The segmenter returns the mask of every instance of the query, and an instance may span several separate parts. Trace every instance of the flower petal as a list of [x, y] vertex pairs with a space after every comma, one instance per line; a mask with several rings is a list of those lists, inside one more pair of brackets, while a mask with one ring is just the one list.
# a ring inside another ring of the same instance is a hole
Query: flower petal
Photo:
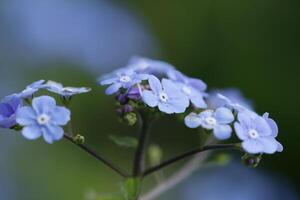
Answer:
[[276, 140], [274, 139], [276, 138], [270, 137], [262, 137], [264, 138], [260, 138], [259, 141], [262, 143], [263, 147], [264, 153], [271, 154], [275, 153], [276, 152], [278, 148], [278, 144]]
[[23, 126], [32, 125], [36, 124], [36, 116], [37, 118], [36, 112], [32, 109], [34, 108], [27, 106], [23, 106], [25, 107], [22, 107], [17, 111], [16, 118], [17, 123]]
[[119, 83], [115, 83], [111, 85], [106, 89], [105, 93], [106, 95], [110, 95], [115, 93], [123, 86]]
[[235, 132], [239, 139], [242, 140], [246, 140], [248, 138], [247, 135], [247, 131], [243, 126], [242, 127], [240, 123], [236, 122], [235, 121], [234, 126]]
[[42, 135], [42, 132], [39, 126], [33, 125], [28, 126], [24, 127], [22, 131], [22, 135], [27, 139], [32, 140], [34, 140], [38, 138]]
[[214, 134], [215, 137], [220, 140], [224, 140], [230, 138], [232, 132], [232, 128], [228, 125], [218, 125], [216, 126], [215, 126], [213, 130]]
[[191, 113], [185, 117], [184, 121], [186, 126], [190, 128], [196, 128], [200, 126], [202, 122], [201, 118], [195, 113], [191, 112], [193, 113]]
[[37, 113], [37, 114], [48, 113], [52, 111], [55, 107], [56, 106], [56, 102], [55, 99], [49, 96], [41, 96], [33, 99], [32, 104], [32, 105], [34, 109]]
[[171, 105], [166, 103], [159, 103], [158, 106], [160, 111], [164, 112], [168, 114], [173, 114], [174, 112], [174, 111]]
[[152, 107], [156, 107], [158, 104], [158, 99], [156, 95], [151, 91], [147, 90], [144, 90], [142, 94], [142, 98], [145, 103], [149, 106]]
[[219, 108], [215, 111], [215, 117], [218, 123], [223, 124], [228, 124], [234, 121], [234, 115], [233, 115], [231, 110], [227, 108], [223, 107]]
[[161, 83], [158, 78], [154, 76], [150, 76], [148, 82], [149, 80], [149, 83], [150, 87], [155, 94], [159, 94], [162, 90], [162, 86]]
[[114, 83], [119, 79], [116, 77], [112, 77], [114, 78], [109, 78], [105, 80], [101, 80], [100, 82], [100, 85], [109, 85]]
[[192, 96], [190, 99], [193, 104], [198, 108], [202, 108], [203, 109], [207, 108], [207, 105], [203, 98], [203, 96], [199, 94], [195, 94], [197, 95]]
[[264, 151], [264, 147], [263, 144], [262, 144], [257, 140], [246, 140], [242, 142], [242, 146], [245, 151], [251, 154], [263, 153], [262, 152]]
[[70, 121], [70, 117], [71, 113], [70, 110], [64, 107], [62, 107], [56, 106], [51, 115], [51, 123], [58, 125], [65, 125]]

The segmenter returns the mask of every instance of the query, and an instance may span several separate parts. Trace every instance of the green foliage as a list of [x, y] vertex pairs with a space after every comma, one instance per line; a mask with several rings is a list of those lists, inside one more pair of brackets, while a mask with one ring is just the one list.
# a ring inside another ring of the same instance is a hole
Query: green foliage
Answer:
[[136, 138], [126, 136], [122, 136], [110, 135], [109, 138], [111, 140], [117, 145], [121, 147], [132, 148], [136, 148], [138, 144], [138, 142]]

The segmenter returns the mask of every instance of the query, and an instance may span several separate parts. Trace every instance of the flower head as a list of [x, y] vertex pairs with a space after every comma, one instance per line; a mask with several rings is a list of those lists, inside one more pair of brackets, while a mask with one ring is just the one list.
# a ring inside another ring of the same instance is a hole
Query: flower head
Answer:
[[275, 139], [278, 133], [278, 129], [276, 124], [274, 120], [270, 119], [266, 113], [263, 117], [257, 115], [255, 116], [247, 111], [243, 111], [238, 113], [238, 121], [234, 125], [237, 136], [243, 141], [242, 146], [245, 151], [252, 154], [263, 153], [272, 154], [278, 151], [282, 151], [283, 149], [282, 145]]
[[141, 57], [135, 56], [137, 57], [133, 57], [129, 62], [129, 64], [128, 68], [133, 70], [138, 73], [144, 73], [154, 75], [158, 77], [166, 77], [169, 72], [170, 71], [175, 70], [175, 67], [168, 63], [163, 61], [150, 59], [148, 58]]
[[6, 97], [1, 101], [0, 106], [0, 127], [3, 128], [10, 128], [16, 125], [16, 113], [18, 109], [22, 106], [22, 100], [16, 95], [11, 95]]
[[45, 87], [44, 82], [46, 81], [44, 80], [38, 80], [40, 81], [36, 81], [27, 86], [24, 90], [19, 93], [15, 94], [16, 95], [20, 98], [25, 99], [32, 97], [33, 94], [37, 92], [38, 92], [38, 90]]
[[144, 74], [139, 74], [134, 71], [135, 70], [123, 68], [112, 73], [113, 74], [106, 75], [100, 78], [99, 83], [101, 85], [111, 85], [106, 89], [105, 93], [108, 95], [114, 94], [114, 93], [118, 92], [120, 88], [128, 89], [133, 86], [140, 83], [144, 80], [147, 80], [149, 76], [150, 75]]
[[206, 85], [202, 80], [188, 77], [176, 70], [173, 70], [168, 72], [168, 77], [175, 82], [176, 82], [177, 85], [181, 90], [190, 100], [197, 108], [207, 108], [207, 105], [203, 98], [206, 96], [205, 91], [207, 87]]
[[44, 140], [50, 144], [62, 138], [64, 134], [64, 131], [62, 127], [68, 123], [70, 119], [70, 112], [67, 108], [63, 107], [57, 106], [54, 98], [47, 96], [40, 96], [42, 97], [37, 97], [33, 99], [32, 103], [32, 107], [28, 106], [21, 107], [17, 112], [16, 119], [17, 123], [23, 126], [22, 133], [23, 136], [28, 139], [33, 140], [43, 136]]
[[185, 124], [190, 128], [196, 128], [200, 126], [208, 130], [213, 130], [213, 132], [216, 138], [222, 140], [227, 139], [231, 136], [232, 130], [232, 129], [229, 124], [233, 122], [234, 121], [234, 117], [232, 113], [228, 108], [222, 107], [214, 111], [212, 110], [207, 110], [200, 113], [201, 114], [192, 113], [185, 117]]
[[170, 114], [175, 113], [183, 113], [189, 105], [189, 100], [172, 81], [167, 79], [162, 79], [161, 83], [160, 80], [154, 76], [149, 77], [149, 83], [151, 90], [144, 90], [142, 93], [142, 98], [145, 103], [150, 107], [154, 107], [158, 106], [159, 110], [166, 113]]
[[54, 81], [48, 81], [44, 86], [48, 91], [53, 92], [60, 95], [64, 97], [70, 97], [77, 94], [86, 93], [91, 91], [91, 88], [83, 87], [65, 87], [60, 83], [58, 83]]

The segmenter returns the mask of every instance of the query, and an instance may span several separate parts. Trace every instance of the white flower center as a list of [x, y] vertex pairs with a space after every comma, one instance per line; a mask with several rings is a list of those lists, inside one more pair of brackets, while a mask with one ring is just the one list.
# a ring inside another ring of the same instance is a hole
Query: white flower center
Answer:
[[168, 95], [166, 93], [162, 92], [161, 92], [159, 96], [160, 97], [160, 101], [166, 103], [168, 100]]
[[250, 138], [255, 139], [259, 137], [259, 135], [257, 131], [253, 129], [251, 129], [248, 131], [248, 136], [249, 134]]
[[204, 120], [207, 125], [212, 126], [212, 127], [216, 125], [217, 122], [215, 118], [211, 117], [206, 117], [208, 118], [204, 118], [206, 119]]
[[126, 83], [128, 82], [132, 80], [131, 79], [129, 76], [125, 75], [121, 76], [119, 80], [121, 81], [119, 82]]
[[190, 95], [192, 92], [190, 88], [186, 86], [184, 86], [183, 85], [182, 90], [186, 95]]
[[37, 120], [38, 124], [43, 125], [47, 124], [50, 120], [50, 117], [49, 116], [45, 114], [42, 114], [38, 116]]

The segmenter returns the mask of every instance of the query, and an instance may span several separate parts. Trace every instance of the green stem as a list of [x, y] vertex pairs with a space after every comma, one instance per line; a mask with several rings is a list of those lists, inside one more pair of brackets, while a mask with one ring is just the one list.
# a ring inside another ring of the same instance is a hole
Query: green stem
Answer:
[[143, 176], [146, 176], [158, 171], [170, 165], [182, 160], [186, 158], [205, 151], [210, 150], [230, 149], [239, 149], [239, 148], [238, 144], [216, 144], [214, 145], [208, 145], [188, 151], [182, 154], [168, 160], [156, 166], [150, 168], [146, 170], [143, 174]]
[[148, 133], [150, 125], [150, 122], [148, 117], [146, 113], [140, 112], [140, 131], [139, 136], [138, 147], [137, 147], [134, 159], [133, 168], [133, 172], [132, 170], [133, 177], [137, 177], [142, 176], [143, 170], [144, 170], [145, 160], [145, 154], [147, 145]]
[[100, 155], [90, 148], [83, 144], [79, 144], [71, 137], [65, 134], [64, 137], [66, 139], [76, 145], [83, 150], [89, 154], [93, 157], [105, 164], [107, 166], [114, 171], [123, 177], [128, 177], [127, 173], [124, 172], [124, 171], [114, 164], [108, 159]]

